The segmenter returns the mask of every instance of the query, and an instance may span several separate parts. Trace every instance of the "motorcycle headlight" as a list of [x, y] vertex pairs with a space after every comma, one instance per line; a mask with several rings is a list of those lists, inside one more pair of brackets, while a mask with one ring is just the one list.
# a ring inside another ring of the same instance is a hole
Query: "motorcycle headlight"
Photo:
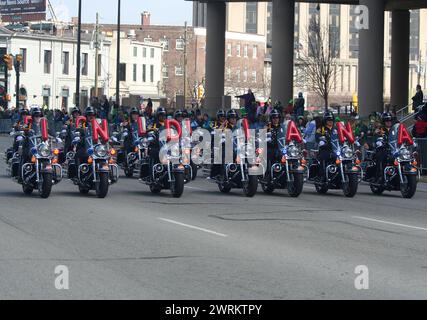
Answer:
[[106, 145], [100, 145], [102, 144], [98, 145], [94, 148], [94, 152], [95, 156], [101, 158], [106, 157], [108, 153], [108, 149]]
[[37, 149], [38, 154], [42, 157], [49, 157], [51, 154], [50, 148], [45, 144], [40, 144]]
[[345, 159], [349, 159], [353, 157], [354, 155], [354, 153], [352, 149], [348, 147], [346, 147], [342, 149], [342, 153]]
[[298, 157], [300, 153], [300, 151], [298, 147], [294, 146], [290, 146], [287, 151], [288, 156], [294, 158]]
[[407, 160], [406, 161], [411, 159], [412, 157], [412, 155], [410, 151], [406, 148], [401, 148], [399, 154], [399, 158], [403, 160]]

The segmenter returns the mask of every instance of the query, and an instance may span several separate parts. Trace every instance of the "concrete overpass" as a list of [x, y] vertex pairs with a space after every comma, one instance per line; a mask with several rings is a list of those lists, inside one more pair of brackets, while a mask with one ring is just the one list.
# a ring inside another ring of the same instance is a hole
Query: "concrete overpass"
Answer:
[[[392, 11], [392, 47], [391, 70], [391, 105], [404, 106], [408, 103], [410, 34], [410, 9], [416, 9], [427, 8], [427, 0], [276, 0], [272, 0], [273, 4], [272, 40], [273, 44], [272, 59], [272, 83], [271, 92], [272, 100], [285, 102], [292, 98], [293, 94], [294, 38], [295, 10], [295, 2], [325, 3], [363, 5], [369, 9], [369, 29], [359, 31], [359, 62], [358, 91], [360, 111], [361, 116], [366, 116], [375, 111], [382, 111], [383, 105], [384, 71], [384, 11]], [[222, 98], [224, 94], [225, 44], [226, 18], [226, 2], [260, 2], [263, 0], [202, 0], [198, 2], [207, 3], [207, 32], [206, 55], [206, 105], [208, 109], [216, 109], [222, 105]]]

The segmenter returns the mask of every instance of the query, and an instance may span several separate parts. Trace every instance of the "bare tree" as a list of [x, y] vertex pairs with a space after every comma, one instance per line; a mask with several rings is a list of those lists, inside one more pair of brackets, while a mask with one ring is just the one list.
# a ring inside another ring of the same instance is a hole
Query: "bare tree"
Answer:
[[326, 111], [329, 105], [329, 97], [330, 93], [334, 87], [336, 78], [339, 68], [337, 68], [337, 62], [339, 54], [339, 48], [340, 42], [338, 29], [333, 27], [327, 27], [321, 26], [319, 20], [314, 18], [310, 20], [306, 36], [303, 42], [303, 50], [299, 51], [299, 56], [296, 60], [296, 77], [295, 81], [298, 86], [303, 87], [318, 94], [324, 101]]

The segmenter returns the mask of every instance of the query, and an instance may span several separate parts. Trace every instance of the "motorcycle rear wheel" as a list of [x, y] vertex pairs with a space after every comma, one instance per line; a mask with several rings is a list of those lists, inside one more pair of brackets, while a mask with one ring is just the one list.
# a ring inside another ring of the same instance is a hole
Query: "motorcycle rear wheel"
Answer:
[[23, 190], [24, 194], [29, 195], [31, 195], [33, 192], [33, 188], [30, 187], [25, 185], [22, 185]]
[[321, 184], [323, 185], [317, 184], [315, 184], [315, 188], [317, 193], [321, 194], [325, 194], [327, 193], [329, 189], [327, 185], [328, 184]]
[[219, 191], [222, 193], [229, 193], [231, 191], [231, 187], [227, 186], [225, 186], [222, 184], [218, 184]]
[[134, 174], [134, 170], [133, 169], [125, 168], [124, 171], [126, 177], [128, 178], [132, 178]]
[[274, 192], [275, 188], [272, 185], [268, 184], [261, 184], [262, 189], [264, 193], [269, 194], [275, 193]]
[[385, 190], [386, 189], [382, 186], [372, 185], [371, 183], [370, 188], [372, 192], [373, 193], [377, 195], [382, 195], [382, 194]]

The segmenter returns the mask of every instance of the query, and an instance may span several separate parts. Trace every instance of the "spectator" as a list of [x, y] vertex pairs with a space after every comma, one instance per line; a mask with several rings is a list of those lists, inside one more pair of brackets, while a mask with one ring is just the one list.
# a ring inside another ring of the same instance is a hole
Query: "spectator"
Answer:
[[299, 92], [298, 97], [295, 102], [295, 110], [294, 108], [295, 114], [295, 118], [297, 118], [301, 116], [304, 116], [305, 104], [305, 100], [302, 92]]
[[306, 129], [304, 133], [304, 139], [306, 140], [307, 150], [315, 149], [316, 140], [315, 138], [317, 129], [321, 128], [322, 122], [321, 116], [317, 116], [311, 121], [307, 124]]
[[417, 85], [416, 89], [416, 93], [414, 97], [412, 97], [413, 105], [413, 111], [417, 111], [417, 108], [423, 104], [424, 95], [420, 85]]
[[290, 99], [287, 106], [284, 110], [284, 116], [289, 115], [293, 115], [294, 113], [294, 102], [292, 98], [291, 101]]
[[148, 98], [147, 103], [147, 105], [145, 109], [145, 113], [147, 117], [151, 117], [153, 112], [153, 103], [151, 99], [152, 98]]
[[412, 130], [412, 135], [416, 138], [427, 138], [427, 121], [423, 120], [419, 115], [417, 115], [415, 124]]

